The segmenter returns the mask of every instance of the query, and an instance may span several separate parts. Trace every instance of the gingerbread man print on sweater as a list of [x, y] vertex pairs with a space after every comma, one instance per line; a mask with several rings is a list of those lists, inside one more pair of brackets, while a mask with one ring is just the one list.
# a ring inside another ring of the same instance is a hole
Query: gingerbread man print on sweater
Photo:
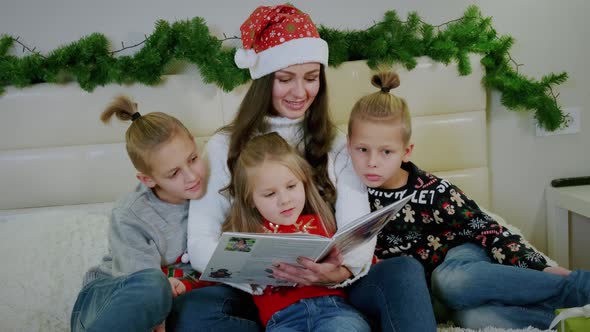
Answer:
[[443, 218], [438, 215], [440, 215], [440, 211], [438, 210], [434, 210], [433, 214], [436, 224], [440, 224], [444, 222], [444, 220]]
[[415, 213], [412, 209], [412, 207], [408, 204], [406, 204], [401, 212], [405, 214], [404, 218], [404, 222], [408, 222], [413, 223], [415, 222], [415, 220], [413, 216]]
[[493, 257], [500, 263], [504, 262], [502, 261], [507, 257], [503, 254], [502, 253], [502, 248], [498, 248], [494, 247], [495, 248], [492, 248]]
[[375, 199], [374, 204], [373, 203], [375, 210], [379, 210], [379, 209], [383, 208], [379, 199]]
[[442, 246], [440, 243], [440, 238], [432, 235], [428, 235], [427, 238], [428, 242], [428, 246], [432, 247], [434, 252], [435, 251], [439, 249], [438, 248]]
[[455, 189], [451, 188], [449, 192], [451, 196], [450, 200], [456, 203], [458, 207], [462, 207], [465, 202], [461, 196]]

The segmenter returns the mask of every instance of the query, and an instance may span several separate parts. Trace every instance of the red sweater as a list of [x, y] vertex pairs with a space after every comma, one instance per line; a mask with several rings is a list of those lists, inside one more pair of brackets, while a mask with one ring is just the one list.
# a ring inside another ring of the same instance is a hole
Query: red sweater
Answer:
[[[297, 302], [302, 299], [333, 295], [345, 297], [345, 293], [343, 289], [335, 289], [317, 286], [291, 287], [276, 287], [268, 286], [262, 295], [258, 295], [254, 296], [254, 301], [258, 309], [261, 321], [265, 326], [273, 314]], [[330, 236], [333, 234], [328, 234], [321, 224], [318, 216], [314, 215], [301, 215], [295, 224], [287, 226], [272, 224], [265, 220], [264, 223], [264, 231], [274, 233], [306, 233], [324, 236]]]
[[175, 264], [170, 265], [161, 268], [163, 272], [168, 278], [173, 277], [180, 280], [185, 286], [187, 292], [191, 290], [208, 286], [220, 284], [216, 282], [205, 281], [199, 280], [201, 274], [191, 269], [186, 269], [187, 265], [181, 262], [181, 255], [176, 260]]

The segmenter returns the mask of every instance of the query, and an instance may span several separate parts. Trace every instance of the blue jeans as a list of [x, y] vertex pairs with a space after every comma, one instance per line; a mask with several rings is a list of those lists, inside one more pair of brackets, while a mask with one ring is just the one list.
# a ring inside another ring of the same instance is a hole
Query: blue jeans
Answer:
[[252, 296], [242, 291], [226, 285], [216, 285], [192, 290], [176, 298], [166, 324], [167, 330], [180, 332], [195, 331], [249, 331], [256, 332], [261, 331], [261, 327], [258, 321], [258, 313], [252, 299]]
[[491, 326], [506, 328], [524, 328], [530, 325], [540, 329], [547, 329], [554, 316], [554, 309], [580, 306], [590, 303], [590, 272], [578, 270], [572, 272], [568, 277], [564, 277], [540, 271], [499, 264], [492, 260], [484, 247], [471, 243], [467, 243], [449, 250], [444, 262], [434, 270], [431, 281], [433, 296], [454, 311], [453, 318], [460, 326], [475, 329]]
[[360, 313], [339, 296], [324, 296], [320, 297], [303, 299], [275, 313], [268, 322], [266, 332], [293, 332], [297, 331], [332, 332], [336, 331], [351, 332], [370, 332], [371, 330], [369, 325], [361, 313]]
[[402, 256], [384, 260], [372, 266], [368, 274], [349, 287], [349, 299], [352, 304], [367, 316], [373, 323], [381, 325], [377, 330], [399, 332], [423, 332], [436, 331], [436, 323], [428, 290], [423, 267], [418, 261], [411, 257]]
[[149, 269], [140, 271], [124, 277], [104, 277], [94, 280], [85, 286], [79, 294], [71, 315], [71, 332], [86, 331], [135, 331], [148, 332], [165, 320], [172, 306], [172, 294], [170, 284], [160, 269]]

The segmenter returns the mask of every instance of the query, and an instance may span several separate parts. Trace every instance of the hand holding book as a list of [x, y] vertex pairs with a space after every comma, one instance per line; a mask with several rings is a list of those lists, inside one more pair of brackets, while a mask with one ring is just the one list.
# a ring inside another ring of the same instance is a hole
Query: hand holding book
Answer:
[[306, 257], [299, 257], [297, 265], [285, 264], [275, 265], [273, 269], [273, 276], [277, 279], [293, 281], [297, 286], [333, 286], [353, 276], [351, 272], [347, 267], [343, 265], [344, 261], [343, 255], [334, 247], [321, 261], [316, 262]]

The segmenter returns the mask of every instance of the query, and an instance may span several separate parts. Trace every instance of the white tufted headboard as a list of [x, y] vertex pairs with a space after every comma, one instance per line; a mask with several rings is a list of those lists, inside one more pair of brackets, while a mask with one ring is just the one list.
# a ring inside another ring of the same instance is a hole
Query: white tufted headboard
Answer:
[[[110, 127], [99, 122], [99, 115], [106, 105], [118, 94], [126, 94], [138, 101], [140, 112], [163, 111], [178, 117], [195, 135], [201, 145], [216, 129], [231, 120], [246, 90], [246, 86], [242, 86], [230, 93], [225, 93], [215, 86], [202, 83], [200, 76], [174, 75], [163, 77], [163, 84], [153, 87], [138, 85], [125, 86], [113, 85], [98, 88], [92, 93], [85, 92], [74, 83], [62, 85], [42, 84], [23, 89], [9, 88], [0, 98], [0, 215], [26, 211], [31, 208], [103, 203], [111, 202], [132, 189], [136, 183], [135, 174], [124, 149], [124, 133], [128, 125], [115, 119]], [[407, 99], [413, 118], [414, 161], [422, 168], [450, 179], [484, 207], [489, 206], [489, 192], [486, 121], [486, 96], [481, 84], [482, 70], [476, 59], [472, 59], [473, 74], [459, 78], [456, 66], [436, 63], [427, 58], [420, 58], [417, 66], [413, 71], [399, 70], [401, 86], [393, 92]], [[371, 72], [363, 61], [345, 63], [337, 69], [329, 68], [327, 73], [331, 107], [333, 118], [340, 128], [345, 130], [349, 112], [354, 102], [361, 96], [376, 91], [370, 84]]]

